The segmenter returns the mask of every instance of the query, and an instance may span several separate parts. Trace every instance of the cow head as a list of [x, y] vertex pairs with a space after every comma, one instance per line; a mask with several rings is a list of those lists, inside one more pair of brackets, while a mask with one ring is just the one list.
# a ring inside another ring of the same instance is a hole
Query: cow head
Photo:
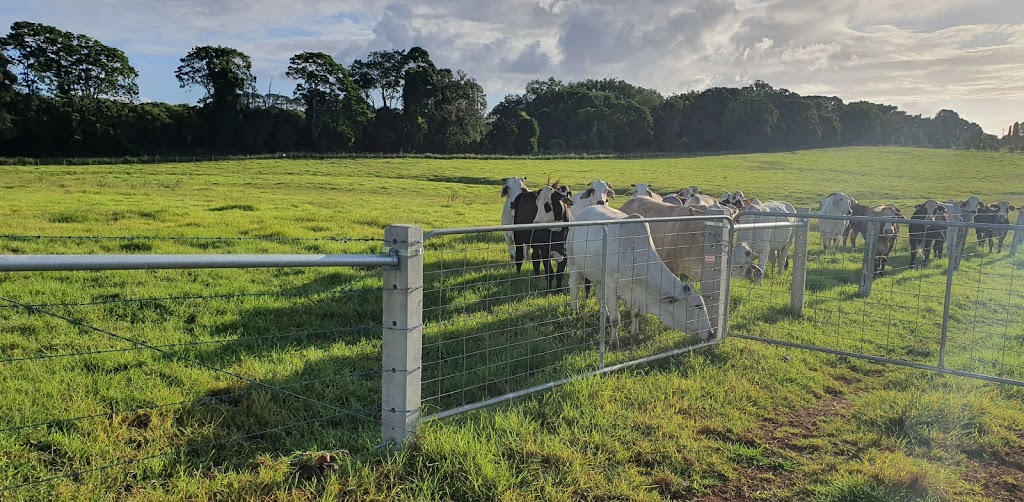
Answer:
[[695, 335], [701, 341], [715, 338], [716, 334], [711, 325], [704, 300], [691, 284], [679, 281], [674, 284], [672, 293], [659, 299], [653, 313], [668, 324], [672, 329]]
[[676, 195], [682, 200], [686, 200], [696, 195], [701, 195], [702, 193], [699, 187], [695, 185], [682, 189]]
[[635, 196], [648, 197], [653, 197], [653, 192], [650, 188], [650, 184], [631, 184], [631, 189], [625, 195], [635, 194]]
[[721, 204], [726, 205], [731, 205], [735, 207], [740, 208], [744, 206], [743, 202], [745, 197], [742, 191], [738, 191], [733, 193], [728, 192], [724, 194], [720, 202]]
[[823, 208], [828, 203], [830, 203], [830, 214], [837, 215], [851, 216], [854, 213], [852, 207], [855, 202], [851, 197], [844, 193], [840, 192], [831, 193], [822, 204]]
[[972, 222], [977, 214], [980, 208], [985, 205], [980, 199], [979, 197], [972, 195], [966, 200], [958, 204], [961, 215], [963, 221], [968, 222]]
[[567, 185], [560, 185], [555, 189], [566, 198], [571, 198], [573, 194]]
[[510, 202], [520, 193], [528, 191], [525, 183], [528, 177], [509, 177], [502, 179], [503, 185], [501, 192], [501, 197], [509, 197], [510, 194], [514, 194], [510, 198]]
[[997, 204], [993, 204], [992, 207], [997, 210], [1000, 217], [1008, 219], [1008, 213], [1017, 210], [1016, 206], [1012, 205], [1007, 201], [1003, 200], [998, 202]]
[[609, 198], [610, 199], [614, 199], [614, 191], [611, 186], [611, 185], [601, 180], [594, 180], [589, 186], [589, 187], [580, 194], [581, 200], [586, 199], [590, 199], [592, 205], [606, 205]]
[[571, 199], [565, 196], [559, 189], [558, 180], [556, 182], [543, 188], [538, 192], [536, 204], [537, 204], [537, 213], [533, 223], [550, 223], [560, 221], [568, 221], [568, 206], [572, 205]]
[[752, 281], [760, 283], [763, 282], [764, 272], [757, 263], [761, 257], [756, 253], [754, 253], [747, 242], [739, 242], [733, 249], [731, 256], [731, 271], [732, 275], [745, 277]]

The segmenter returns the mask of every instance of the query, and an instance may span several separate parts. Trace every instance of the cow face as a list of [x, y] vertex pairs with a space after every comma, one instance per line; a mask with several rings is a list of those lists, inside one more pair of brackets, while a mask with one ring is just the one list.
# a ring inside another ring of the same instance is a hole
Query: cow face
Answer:
[[631, 193], [635, 194], [635, 196], [640, 196], [653, 197], [653, 192], [651, 189], [649, 184], [631, 184], [632, 189], [626, 194], [628, 195]]
[[537, 204], [537, 213], [533, 223], [550, 223], [560, 221], [566, 221], [566, 216], [567, 206], [572, 204], [571, 200], [558, 190], [557, 181], [554, 186], [546, 186], [538, 192], [536, 204]]
[[984, 204], [979, 197], [971, 195], [967, 200], [959, 203], [960, 214], [961, 213], [963, 221], [969, 222], [973, 221], [979, 210]]
[[1017, 210], [1017, 207], [1013, 206], [1009, 202], [1004, 200], [992, 205], [993, 208], [997, 210], [1000, 217], [1008, 219], [1008, 213]]
[[720, 201], [721, 204], [726, 205], [731, 205], [735, 207], [740, 208], [744, 206], [743, 201], [744, 203], [745, 195], [740, 191], [733, 193], [727, 192]]
[[831, 214], [836, 215], [840, 215], [851, 216], [853, 213], [852, 206], [854, 203], [853, 199], [844, 193], [838, 192], [830, 194], [826, 200], [831, 201]]
[[764, 276], [764, 272], [757, 263], [760, 259], [759, 255], [753, 252], [747, 242], [739, 242], [733, 249], [731, 257], [731, 271], [732, 275], [745, 277], [756, 282], [761, 283]]
[[511, 193], [510, 202], [520, 193], [528, 191], [525, 183], [528, 177], [509, 177], [509, 178], [502, 178], [503, 186], [501, 193], [501, 197], [509, 197]]
[[667, 320], [667, 324], [673, 329], [687, 333], [696, 335], [699, 341], [704, 341], [715, 338], [716, 334], [711, 325], [704, 300], [691, 284], [679, 282], [675, 285], [673, 294], [660, 298], [656, 308], [660, 312], [654, 312], [661, 320]]
[[702, 193], [699, 187], [695, 185], [682, 189], [676, 195], [682, 200], [686, 200], [692, 197], [697, 195], [701, 195]]
[[600, 180], [595, 180], [590, 184], [588, 189], [584, 190], [581, 194], [581, 199], [590, 199], [592, 205], [607, 205], [608, 198], [614, 198], [614, 192], [611, 188], [610, 184]]

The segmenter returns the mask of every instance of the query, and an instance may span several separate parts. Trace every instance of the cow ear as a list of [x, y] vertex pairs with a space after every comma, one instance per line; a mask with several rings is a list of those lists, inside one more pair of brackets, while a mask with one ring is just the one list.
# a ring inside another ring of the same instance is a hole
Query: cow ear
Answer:
[[591, 188], [587, 188], [580, 194], [581, 198], [588, 198], [592, 196], [594, 192], [595, 191]]
[[1009, 211], [1013, 211], [1017, 210], [1017, 207], [1013, 205], [1008, 206], [1008, 208]]
[[507, 196], [509, 191], [509, 187], [508, 186], [504, 186], [501, 191], [501, 196], [503, 197]]
[[690, 284], [686, 283], [684, 283], [683, 286], [683, 292], [686, 293], [691, 293], [692, 291], [692, 287]]
[[505, 177], [507, 178], [502, 178], [501, 181], [503, 182], [507, 182], [509, 178]]
[[611, 199], [615, 199], [615, 192], [612, 190], [610, 189], [606, 191], [606, 196]]

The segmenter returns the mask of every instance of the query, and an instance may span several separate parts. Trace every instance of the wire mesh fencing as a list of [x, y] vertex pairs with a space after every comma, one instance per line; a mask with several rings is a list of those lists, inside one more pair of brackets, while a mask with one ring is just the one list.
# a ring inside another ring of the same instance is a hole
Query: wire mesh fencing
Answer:
[[[951, 264], [949, 238], [958, 239], [986, 225], [905, 219], [895, 215], [887, 219], [824, 219], [817, 215], [794, 215], [794, 219], [812, 221], [809, 232], [803, 304], [798, 314], [786, 303], [792, 296], [792, 272], [771, 267], [762, 283], [732, 281], [730, 331], [775, 342], [866, 357], [870, 359], [975, 376], [990, 377], [1014, 383], [1023, 381], [1024, 343], [1024, 300], [1021, 296], [1020, 264], [1004, 254], [979, 249], [968, 239], [960, 258], [960, 270]], [[774, 247], [782, 248], [785, 237], [764, 234]], [[847, 240], [836, 237], [846, 234]]]
[[[632, 221], [570, 223], [565, 226], [516, 226], [527, 244], [517, 253], [524, 258], [517, 263], [515, 247], [504, 241], [504, 231], [486, 228], [460, 229], [431, 234], [425, 243], [424, 304], [422, 402], [425, 417], [441, 417], [557, 385], [566, 380], [674, 354], [720, 342], [721, 327], [710, 322], [717, 311], [724, 318], [725, 276], [728, 225], [721, 220], [712, 224], [702, 219], [675, 218], [673, 222], [649, 223]], [[677, 264], [693, 266], [711, 282], [717, 270], [719, 280], [707, 302], [700, 291], [712, 292], [711, 286], [701, 287], [700, 274], [684, 283], [658, 253], [688, 255]], [[715, 244], [718, 255], [705, 253], [705, 235], [714, 224], [721, 236]], [[547, 237], [555, 228], [565, 228], [562, 239]], [[660, 238], [675, 242], [674, 247], [654, 247]]]
[[249, 466], [258, 455], [277, 452], [286, 455], [327, 444], [357, 452], [376, 443], [381, 422], [381, 269], [248, 269], [6, 273], [0, 278], [0, 438], [0, 499], [74, 498], [83, 493], [119, 493], [135, 485], [161, 482], [182, 473], [213, 476]]

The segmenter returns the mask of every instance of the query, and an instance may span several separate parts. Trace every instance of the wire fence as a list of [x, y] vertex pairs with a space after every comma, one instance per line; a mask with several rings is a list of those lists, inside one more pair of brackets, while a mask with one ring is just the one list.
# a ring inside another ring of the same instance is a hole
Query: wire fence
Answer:
[[[505, 231], [482, 229], [452, 230], [428, 238], [425, 253], [422, 403], [425, 417], [443, 417], [562, 383], [569, 379], [679, 353], [722, 341], [713, 335], [709, 312], [723, 309], [724, 289], [706, 302], [700, 296], [700, 272], [703, 267], [709, 281], [717, 270], [723, 279], [724, 259], [704, 265], [706, 220], [693, 220], [691, 225], [680, 225], [681, 217], [660, 227], [634, 222], [576, 222], [570, 227], [545, 226], [514, 232], [525, 244], [518, 264], [501, 234]], [[680, 281], [658, 254], [658, 249], [692, 255], [680, 260], [680, 265], [696, 266], [696, 283]], [[662, 240], [675, 242], [674, 247], [655, 248], [652, 233]], [[718, 242], [721, 252], [727, 252], [727, 239]], [[633, 324], [631, 310], [640, 314]], [[728, 227], [719, 221], [721, 233]]]
[[[798, 315], [790, 308], [792, 267], [768, 267], [763, 283], [734, 281], [731, 291], [731, 331], [772, 341], [863, 356], [870, 359], [1018, 383], [1024, 380], [1024, 299], [1021, 282], [1021, 265], [1005, 253], [990, 253], [973, 239], [974, 230], [985, 226], [970, 223], [957, 227], [945, 222], [934, 222], [927, 226], [915, 221], [893, 217], [888, 223], [859, 221], [861, 238], [831, 245], [831, 236], [842, 233], [850, 221], [822, 220], [817, 215], [798, 215], [793, 218], [813, 221], [815, 230], [809, 234], [803, 309]], [[793, 235], [780, 233], [757, 236], [769, 240], [772, 248], [781, 249]], [[961, 239], [969, 233], [973, 236], [959, 248], [945, 238]], [[930, 247], [927, 262], [921, 248], [926, 244]], [[949, 254], [959, 252], [959, 266]], [[915, 240], [912, 260], [911, 239]]]
[[[31, 272], [4, 275], [0, 283], [0, 458], [0, 499], [76, 498], [123, 492], [129, 486], [170, 478], [184, 471], [203, 476], [249, 468], [256, 455], [278, 452], [285, 455], [329, 445], [358, 453], [377, 443], [381, 423], [380, 311], [382, 286], [380, 269], [246, 269], [198, 271], [167, 270], [86, 272]], [[201, 294], [206, 279], [231, 285], [234, 293]], [[145, 295], [154, 291], [172, 294]]]

